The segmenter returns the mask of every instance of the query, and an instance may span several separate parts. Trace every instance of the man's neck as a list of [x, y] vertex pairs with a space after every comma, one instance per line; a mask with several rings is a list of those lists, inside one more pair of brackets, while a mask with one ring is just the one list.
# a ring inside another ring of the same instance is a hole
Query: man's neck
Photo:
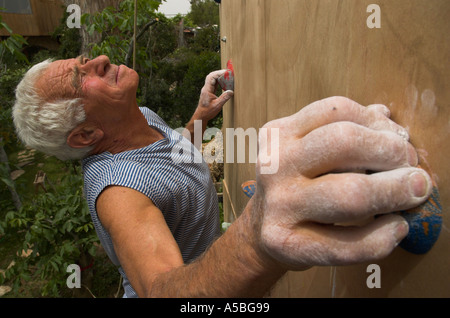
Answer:
[[98, 154], [106, 151], [115, 154], [126, 151], [143, 148], [164, 138], [164, 136], [157, 130], [149, 126], [147, 121], [141, 112], [138, 114], [125, 119], [120, 125], [116, 125], [116, 127], [112, 127], [105, 132], [105, 136], [101, 142], [95, 147], [91, 154]]

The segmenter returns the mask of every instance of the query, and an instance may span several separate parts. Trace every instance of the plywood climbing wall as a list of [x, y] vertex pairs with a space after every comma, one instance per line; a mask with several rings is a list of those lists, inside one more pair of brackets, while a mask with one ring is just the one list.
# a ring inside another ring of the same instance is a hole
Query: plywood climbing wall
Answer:
[[[418, 149], [422, 166], [432, 175], [439, 187], [443, 209], [443, 225], [439, 239], [431, 251], [423, 255], [414, 255], [398, 247], [390, 256], [379, 262], [381, 288], [370, 288], [366, 285], [368, 264], [344, 267], [317, 267], [301, 273], [288, 273], [271, 292], [271, 297], [450, 297], [450, 291], [450, 46], [450, 1], [443, 0], [222, 0], [221, 9], [222, 60], [224, 68], [229, 58], [233, 62], [235, 74], [235, 98], [224, 110], [224, 128], [259, 128], [267, 121], [292, 114], [312, 102], [326, 97], [339, 95], [348, 97], [364, 105], [382, 102], [391, 109], [393, 119], [409, 130], [412, 142]], [[254, 163], [225, 163], [225, 212], [227, 220], [232, 221], [243, 209], [248, 200], [240, 188], [241, 183], [254, 177]], [[379, 5], [379, 27], [369, 27], [367, 20], [375, 11], [366, 12], [370, 4]]]

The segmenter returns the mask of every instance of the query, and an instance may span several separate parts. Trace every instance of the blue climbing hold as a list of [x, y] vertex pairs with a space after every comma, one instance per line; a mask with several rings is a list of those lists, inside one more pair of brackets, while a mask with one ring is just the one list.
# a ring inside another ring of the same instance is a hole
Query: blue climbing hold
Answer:
[[416, 254], [425, 254], [433, 247], [439, 236], [442, 225], [442, 208], [440, 200], [439, 192], [437, 187], [433, 187], [431, 196], [427, 201], [418, 207], [407, 211], [400, 212], [400, 215], [405, 218], [409, 225], [409, 234], [401, 241], [400, 246], [407, 251]]
[[250, 198], [253, 196], [256, 190], [256, 181], [252, 180], [250, 180], [245, 182], [241, 185], [241, 186], [245, 194]]

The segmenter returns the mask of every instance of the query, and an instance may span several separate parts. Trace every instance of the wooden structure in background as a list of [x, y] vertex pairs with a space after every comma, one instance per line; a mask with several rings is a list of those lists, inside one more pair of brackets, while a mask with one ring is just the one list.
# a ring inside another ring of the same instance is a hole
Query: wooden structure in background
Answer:
[[[0, 13], [4, 22], [11, 28], [13, 32], [25, 36], [49, 36], [60, 24], [65, 8], [62, 0], [29, 0], [31, 7], [32, 14], [21, 14], [1, 12]], [[0, 36], [6, 36], [10, 34], [4, 29], [0, 29]]]
[[[433, 176], [439, 186], [443, 209], [443, 226], [439, 239], [431, 251], [424, 255], [413, 255], [398, 247], [388, 258], [378, 262], [381, 270], [381, 288], [367, 288], [366, 281], [369, 275], [366, 264], [344, 267], [316, 267], [304, 272], [286, 274], [271, 293], [271, 297], [450, 297], [450, 142], [450, 2], [446, 0], [339, 0], [221, 0], [221, 38], [227, 40], [222, 42], [222, 60], [224, 69], [228, 60], [232, 59], [235, 75], [235, 98], [224, 109], [224, 128], [259, 128], [268, 121], [293, 114], [310, 103], [326, 97], [339, 95], [348, 97], [364, 105], [382, 102], [391, 109], [393, 119], [409, 130], [412, 144], [418, 149], [422, 166]], [[245, 181], [254, 178], [254, 164], [225, 162], [225, 181], [228, 191], [224, 191], [225, 221], [233, 221], [233, 210], [240, 214], [248, 200], [239, 186]], [[371, 13], [366, 10], [374, 2], [381, 8], [381, 28], [369, 28], [366, 22]]]

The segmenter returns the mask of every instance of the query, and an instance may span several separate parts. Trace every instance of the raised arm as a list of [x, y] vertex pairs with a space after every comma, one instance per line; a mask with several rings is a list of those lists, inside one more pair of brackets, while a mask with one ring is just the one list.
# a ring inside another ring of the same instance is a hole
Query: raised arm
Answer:
[[[195, 138], [195, 134], [200, 133], [202, 137], [206, 129], [208, 122], [217, 116], [226, 102], [233, 96], [233, 91], [224, 91], [218, 98], [215, 94], [218, 84], [217, 79], [227, 71], [225, 70], [221, 70], [210, 73], [206, 78], [201, 92], [198, 105], [195, 112], [186, 126], [183, 134], [187, 139], [194, 143]], [[195, 121], [201, 121], [200, 125], [195, 126]], [[199, 131], [195, 131], [194, 127], [199, 127]]]

